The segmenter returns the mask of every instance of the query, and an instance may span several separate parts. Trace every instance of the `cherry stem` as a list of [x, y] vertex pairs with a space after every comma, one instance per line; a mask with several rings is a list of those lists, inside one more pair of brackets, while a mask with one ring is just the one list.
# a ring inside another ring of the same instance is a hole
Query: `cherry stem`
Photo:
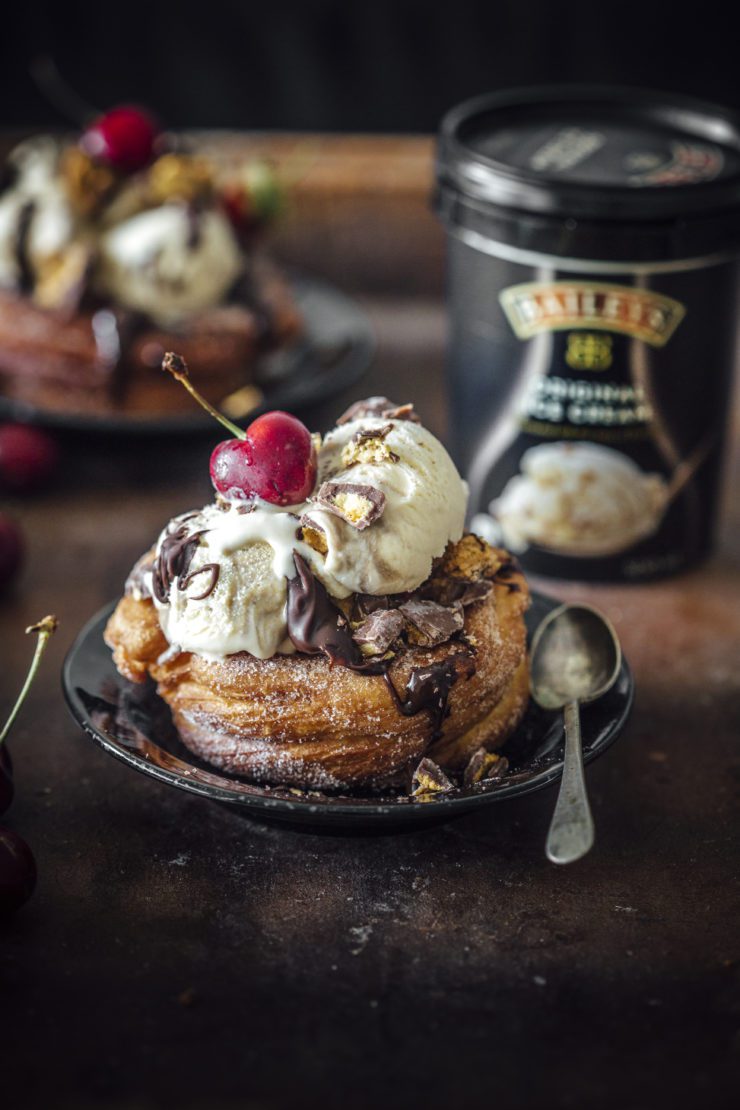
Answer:
[[48, 641], [58, 626], [57, 618], [51, 615], [45, 617], [35, 625], [30, 626], [25, 630], [26, 634], [37, 633], [38, 637], [34, 655], [21, 691], [0, 734], [0, 748], [10, 731], [25, 700], [37, 671]]
[[187, 364], [182, 357], [173, 352], [169, 352], [164, 355], [162, 363], [162, 369], [170, 374], [185, 387], [190, 394], [206, 411], [231, 432], [234, 437], [243, 441], [247, 438], [245, 431], [231, 421], [208, 402], [191, 383]]
[[42, 53], [32, 59], [29, 67], [30, 75], [37, 88], [52, 106], [71, 122], [82, 128], [102, 113], [84, 100], [61, 74], [54, 58], [49, 54]]

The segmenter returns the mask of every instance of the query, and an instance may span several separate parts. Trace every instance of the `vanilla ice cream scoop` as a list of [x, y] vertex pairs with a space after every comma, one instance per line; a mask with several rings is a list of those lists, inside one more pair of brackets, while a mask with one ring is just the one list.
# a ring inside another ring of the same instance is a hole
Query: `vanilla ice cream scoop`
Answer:
[[125, 308], [146, 313], [162, 326], [175, 324], [190, 315], [207, 309], [221, 302], [241, 271], [244, 260], [227, 218], [217, 210], [191, 211], [185, 204], [169, 203], [140, 213], [116, 225], [102, 235], [99, 244], [99, 264], [96, 276], [97, 289]]
[[539, 445], [525, 452], [521, 460], [521, 473], [510, 480], [497, 500], [492, 503], [491, 511], [501, 530], [503, 542], [515, 552], [524, 551], [531, 544], [572, 556], [603, 556], [625, 550], [656, 530], [667, 504], [667, 484], [660, 475], [644, 473], [631, 459], [616, 450], [590, 442], [557, 442]]
[[[158, 540], [156, 564], [165, 575], [148, 586], [169, 644], [215, 659], [244, 650], [259, 658], [295, 650], [287, 634], [287, 581], [296, 575], [293, 553], [298, 551], [333, 598], [342, 599], [354, 593], [382, 595], [412, 591], [429, 576], [433, 560], [462, 535], [468, 491], [442, 444], [421, 425], [410, 421], [367, 417], [338, 426], [325, 439], [318, 453], [318, 480], [312, 497], [304, 504], [281, 507], [256, 501], [252, 504], [212, 505], [171, 522]], [[377, 515], [369, 522], [352, 522], [353, 490], [371, 491]], [[197, 534], [184, 575], [168, 575], [167, 567], [175, 567], [172, 555]], [[337, 498], [335, 503], [348, 519], [322, 501], [328, 487]]]
[[8, 159], [15, 179], [0, 197], [0, 287], [15, 289], [22, 284], [21, 249], [35, 278], [47, 260], [60, 256], [74, 240], [79, 231], [78, 222], [58, 173], [59, 145], [51, 139], [35, 139], [21, 144]]

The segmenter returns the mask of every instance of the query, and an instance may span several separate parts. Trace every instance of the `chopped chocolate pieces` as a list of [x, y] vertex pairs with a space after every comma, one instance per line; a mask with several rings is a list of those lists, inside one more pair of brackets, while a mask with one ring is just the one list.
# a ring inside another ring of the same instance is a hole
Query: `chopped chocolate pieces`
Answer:
[[342, 425], [349, 422], [369, 417], [388, 419], [408, 420], [416, 423], [420, 423], [419, 417], [415, 412], [412, 404], [399, 405], [382, 396], [374, 396], [363, 400], [356, 402], [347, 409], [337, 421], [337, 425]]
[[287, 624], [288, 634], [298, 651], [308, 654], [324, 654], [332, 665], [337, 664], [370, 674], [384, 673], [385, 663], [371, 659], [365, 660], [358, 644], [354, 642], [345, 616], [334, 603], [322, 583], [316, 579], [307, 563], [299, 553], [294, 550], [295, 577], [288, 580]]
[[394, 407], [394, 403], [382, 396], [374, 396], [355, 402], [335, 421], [338, 426], [367, 417], [382, 417], [384, 409]]
[[410, 642], [424, 646], [433, 646], [447, 641], [464, 627], [464, 617], [461, 604], [457, 602], [450, 606], [443, 606], [434, 601], [412, 599], [398, 607], [400, 611], [412, 627], [409, 629], [408, 636]]
[[494, 585], [490, 580], [484, 579], [479, 580], [466, 583], [463, 591], [459, 598], [460, 604], [464, 607], [481, 601], [488, 597], [492, 591]]
[[413, 774], [411, 790], [411, 796], [421, 801], [430, 800], [436, 795], [454, 790], [454, 785], [441, 768], [430, 759], [425, 757], [420, 762]]
[[387, 595], [380, 595], [358, 594], [354, 598], [354, 612], [356, 620], [361, 621], [367, 616], [379, 609], [385, 609], [396, 608], [397, 606], [391, 603], [391, 598]]
[[376, 429], [367, 428], [363, 428], [356, 432], [352, 438], [352, 442], [359, 443], [366, 440], [375, 440], [373, 439], [383, 440], [393, 428], [392, 423], [388, 423]]
[[398, 609], [377, 609], [367, 617], [359, 627], [353, 632], [353, 638], [360, 646], [363, 654], [377, 656], [385, 654], [404, 629], [405, 621]]
[[315, 498], [316, 504], [335, 514], [358, 530], [363, 530], [379, 519], [385, 507], [386, 498], [382, 491], [368, 485], [327, 481], [322, 484]]
[[320, 554], [326, 555], [328, 551], [328, 544], [324, 530], [315, 522], [303, 515], [300, 519], [300, 526], [298, 530], [298, 538]]
[[344, 447], [341, 456], [342, 465], [346, 468], [362, 463], [377, 464], [384, 462], [398, 462], [400, 457], [383, 442], [388, 433], [392, 430], [393, 425], [389, 423], [377, 429], [365, 428], [360, 429]]
[[382, 416], [391, 419], [404, 420], [415, 423], [421, 423], [420, 419], [411, 403], [407, 403], [382, 412]]
[[419, 591], [422, 597], [435, 601], [442, 605], [449, 606], [459, 601], [463, 608], [487, 598], [493, 589], [493, 583], [487, 579], [472, 580], [449, 577], [431, 578]]
[[485, 780], [498, 780], [504, 777], [508, 769], [509, 764], [506, 757], [490, 752], [481, 746], [471, 757], [465, 769], [463, 776], [463, 786], [470, 786]]

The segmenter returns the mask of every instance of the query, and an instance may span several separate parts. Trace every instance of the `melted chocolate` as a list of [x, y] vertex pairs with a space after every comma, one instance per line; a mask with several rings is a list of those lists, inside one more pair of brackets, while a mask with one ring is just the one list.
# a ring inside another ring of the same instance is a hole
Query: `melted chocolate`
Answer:
[[186, 522], [181, 522], [165, 536], [155, 559], [152, 574], [152, 589], [155, 597], [162, 605], [167, 603], [171, 587], [174, 581], [184, 579], [188, 574], [189, 567], [204, 530], [192, 533], [188, 530]]
[[297, 575], [288, 581], [287, 625], [290, 638], [298, 651], [308, 654], [324, 654], [332, 664], [338, 664], [369, 675], [382, 675], [400, 714], [413, 716], [425, 709], [430, 712], [432, 727], [431, 741], [440, 735], [442, 723], [447, 714], [449, 693], [460, 677], [470, 678], [475, 672], [475, 662], [471, 651], [458, 652], [450, 658], [412, 670], [402, 699], [388, 673], [389, 661], [366, 660], [353, 639], [349, 624], [341, 611], [334, 605], [325, 588], [314, 576], [302, 555], [293, 552]]
[[18, 288], [21, 293], [28, 294], [34, 289], [34, 276], [29, 255], [29, 236], [36, 208], [34, 201], [29, 201], [20, 208], [16, 230], [15, 248], [15, 257], [18, 269]]
[[209, 572], [211, 576], [209, 583], [205, 589], [200, 594], [190, 595], [189, 601], [202, 600], [209, 596], [213, 591], [218, 583], [220, 572], [220, 564], [216, 563], [208, 563], [195, 570], [189, 572], [183, 577], [179, 577], [177, 584], [178, 589], [184, 591], [194, 578], [204, 573]]
[[428, 666], [413, 668], [407, 683], [404, 698], [400, 697], [388, 673], [383, 674], [386, 684], [400, 713], [406, 716], [413, 716], [425, 709], [429, 710], [433, 727], [430, 740], [436, 740], [441, 733], [441, 726], [448, 712], [449, 693], [461, 676], [471, 678], [475, 670], [475, 662], [468, 652], [458, 652], [454, 656]]
[[322, 583], [315, 578], [303, 557], [294, 551], [296, 576], [288, 581], [287, 625], [289, 637], [298, 651], [308, 654], [324, 654], [332, 665], [336, 663], [354, 670], [370, 674], [383, 674], [387, 667], [382, 663], [365, 660], [359, 647], [353, 639], [350, 627], [342, 612], [335, 606]]

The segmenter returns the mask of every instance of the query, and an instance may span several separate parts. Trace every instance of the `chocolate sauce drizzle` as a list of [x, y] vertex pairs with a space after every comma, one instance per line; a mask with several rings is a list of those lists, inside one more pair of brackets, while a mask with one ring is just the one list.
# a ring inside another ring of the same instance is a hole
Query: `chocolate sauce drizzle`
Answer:
[[[152, 572], [152, 588], [155, 598], [164, 605], [168, 602], [170, 589], [174, 581], [178, 580], [178, 588], [184, 588], [179, 584], [187, 576], [194, 553], [205, 530], [191, 533], [186, 522], [180, 522], [176, 528], [165, 535], [155, 560]], [[211, 588], [215, 588], [215, 580]]]
[[387, 663], [365, 659], [358, 645], [353, 639], [351, 629], [343, 613], [335, 606], [322, 583], [315, 578], [304, 558], [294, 550], [296, 576], [288, 581], [287, 623], [288, 635], [298, 651], [308, 654], [324, 654], [329, 660], [331, 665], [338, 664], [366, 674], [383, 674], [387, 669]]
[[23, 294], [29, 294], [34, 288], [34, 275], [29, 254], [29, 237], [36, 209], [36, 202], [30, 201], [22, 206], [18, 215], [14, 248], [16, 261], [18, 269], [18, 289]]
[[451, 689], [461, 677], [470, 678], [475, 672], [476, 667], [472, 654], [466, 651], [457, 653], [448, 659], [413, 669], [407, 682], [404, 699], [400, 697], [387, 671], [382, 675], [399, 712], [405, 716], [413, 716], [425, 709], [430, 711], [432, 730], [430, 741], [437, 739], [441, 734], [443, 722], [449, 711], [448, 700]]
[[190, 583], [198, 576], [209, 571], [211, 577], [207, 586], [200, 594], [190, 596], [189, 600], [195, 601], [204, 599], [212, 593], [218, 583], [220, 572], [220, 564], [216, 563], [208, 563], [188, 573], [183, 577], [179, 577], [177, 581], [177, 588], [182, 591], [186, 590]]
[[382, 676], [400, 713], [405, 716], [413, 716], [425, 709], [430, 711], [432, 726], [430, 741], [439, 737], [442, 723], [448, 712], [449, 692], [461, 677], [470, 678], [476, 670], [473, 655], [467, 649], [445, 660], [412, 669], [402, 698], [399, 694], [388, 673], [390, 660], [366, 660], [352, 637], [351, 629], [342, 612], [335, 606], [322, 583], [317, 580], [301, 555], [293, 552], [297, 575], [288, 581], [287, 625], [289, 637], [298, 651], [308, 654], [325, 654], [331, 665], [338, 664], [365, 674]]

